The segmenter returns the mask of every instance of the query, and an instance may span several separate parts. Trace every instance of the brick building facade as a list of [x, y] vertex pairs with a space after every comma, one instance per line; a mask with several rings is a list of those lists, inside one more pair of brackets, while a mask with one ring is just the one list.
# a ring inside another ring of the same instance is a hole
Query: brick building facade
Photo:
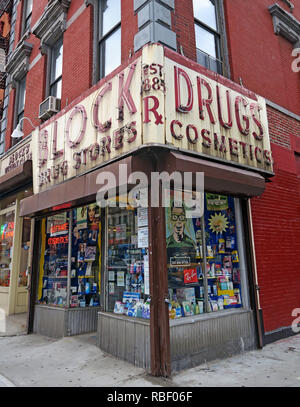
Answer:
[[[249, 280], [250, 304], [257, 312], [254, 326], [259, 338], [255, 343], [261, 345], [293, 333], [291, 326], [293, 320], [292, 311], [300, 307], [300, 277], [298, 272], [300, 247], [299, 231], [300, 223], [299, 185], [300, 167], [300, 73], [292, 70], [293, 50], [300, 48], [300, 0], [288, 1], [280, 0], [275, 4], [270, 0], [214, 0], [122, 0], [118, 9], [118, 1], [74, 0], [13, 0], [12, 29], [14, 33], [6, 67], [8, 76], [7, 90], [8, 106], [4, 112], [7, 123], [5, 133], [1, 132], [6, 155], [22, 141], [10, 137], [22, 116], [31, 119], [23, 122], [24, 138], [28, 137], [38, 126], [42, 129], [75, 106], [114, 77], [140, 56], [147, 44], [159, 43], [177, 53], [180, 65], [196, 69], [208, 78], [214, 78], [241, 93], [249, 91], [266, 99], [269, 133], [274, 164], [274, 176], [264, 176], [268, 181], [264, 192], [248, 200], [248, 215], [252, 213], [252, 224], [247, 226], [254, 231], [248, 247], [253, 249], [255, 254], [249, 255], [249, 267], [253, 269]], [[153, 335], [158, 331], [151, 325], [151, 346], [154, 355], [151, 360], [151, 369], [154, 374], [170, 374], [170, 344], [154, 342]], [[52, 95], [60, 99], [60, 113], [41, 119], [40, 104]], [[60, 58], [60, 75], [52, 79], [53, 64]], [[61, 83], [60, 94], [51, 93], [57, 83]], [[57, 43], [63, 37], [59, 53], [55, 54]], [[232, 353], [226, 351], [213, 353], [211, 357]], [[26, 96], [22, 93], [21, 83], [25, 79]], [[20, 105], [20, 93], [24, 98], [24, 106]], [[126, 108], [130, 105], [130, 101], [123, 99]], [[160, 352], [167, 352], [158, 362]], [[106, 29], [106, 16], [111, 22]], [[161, 302], [157, 309], [162, 310], [164, 306]], [[111, 73], [110, 66], [117, 69]], [[178, 362], [176, 368], [184, 367]], [[116, 13], [111, 13], [115, 6]]]

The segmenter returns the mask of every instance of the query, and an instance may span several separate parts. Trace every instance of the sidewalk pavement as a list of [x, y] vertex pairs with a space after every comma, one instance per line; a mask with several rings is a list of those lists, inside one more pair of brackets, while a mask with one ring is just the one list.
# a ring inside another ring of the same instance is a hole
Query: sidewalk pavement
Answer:
[[2, 319], [1, 322], [5, 326], [0, 325], [1, 329], [0, 330], [0, 337], [7, 336], [11, 336], [22, 335], [26, 334], [27, 313], [23, 313], [19, 314], [15, 314], [8, 316], [5, 317], [4, 322]]
[[115, 358], [106, 354], [96, 347], [96, 333], [77, 336], [55, 339], [32, 334], [12, 337], [0, 337], [0, 387], [14, 386], [21, 387], [117, 387], [260, 387], [300, 387], [300, 334], [266, 346], [261, 350], [250, 351], [227, 359], [213, 361], [175, 374], [170, 379], [154, 378], [142, 369]]

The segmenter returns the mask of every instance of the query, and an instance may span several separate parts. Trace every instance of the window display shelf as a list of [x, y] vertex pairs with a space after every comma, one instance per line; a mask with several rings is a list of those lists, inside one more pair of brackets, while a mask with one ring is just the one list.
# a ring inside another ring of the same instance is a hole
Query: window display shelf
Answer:
[[200, 263], [192, 263], [188, 265], [172, 265], [168, 264], [167, 267], [170, 268], [186, 268], [184, 269], [191, 267], [198, 267], [202, 264]]
[[122, 266], [108, 266], [108, 270], [119, 269], [126, 269], [129, 267], [126, 265]]

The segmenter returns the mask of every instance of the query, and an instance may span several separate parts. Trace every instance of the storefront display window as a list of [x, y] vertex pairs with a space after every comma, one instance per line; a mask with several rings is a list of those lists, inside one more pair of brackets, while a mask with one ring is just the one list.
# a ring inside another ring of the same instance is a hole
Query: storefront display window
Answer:
[[129, 207], [124, 209], [119, 208], [108, 208], [108, 259], [107, 276], [106, 280], [107, 284], [107, 311], [125, 315], [132, 317], [150, 319], [149, 282], [148, 232], [148, 212], [147, 208], [140, 208], [136, 209]]
[[75, 308], [76, 307], [99, 306], [100, 302], [101, 258], [101, 231], [100, 212], [97, 205], [89, 205], [48, 217], [42, 220], [40, 270], [38, 293], [38, 302], [41, 304]]
[[[200, 218], [190, 218], [186, 216], [186, 210], [184, 203], [181, 207], [175, 203], [173, 195], [170, 207], [166, 209], [166, 237], [168, 272], [169, 298], [169, 315], [171, 319], [185, 317], [210, 312], [243, 307], [240, 274], [240, 256], [237, 235], [237, 223], [235, 207], [235, 199], [232, 197], [206, 193], [204, 197], [204, 216]], [[202, 245], [205, 240], [206, 246]]]
[[55, 215], [42, 220], [42, 243], [40, 263], [39, 302], [44, 304], [62, 306], [67, 306], [67, 288], [68, 266], [69, 220], [66, 213], [61, 214]]
[[11, 211], [4, 214], [0, 216], [0, 286], [9, 287], [10, 285], [11, 272], [13, 249], [14, 232], [15, 220], [15, 212]]
[[72, 254], [71, 279], [71, 290], [70, 307], [100, 306], [100, 297], [99, 297], [101, 277], [101, 232], [100, 209], [95, 203], [94, 205], [84, 206], [73, 210]]

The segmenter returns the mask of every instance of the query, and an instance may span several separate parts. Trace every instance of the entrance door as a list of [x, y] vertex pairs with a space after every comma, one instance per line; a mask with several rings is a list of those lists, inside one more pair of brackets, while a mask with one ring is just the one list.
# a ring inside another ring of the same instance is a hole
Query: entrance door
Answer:
[[10, 291], [14, 285], [13, 277], [12, 273], [13, 267], [14, 234], [15, 226], [15, 206], [10, 207], [10, 208], [0, 211], [0, 307], [7, 315], [10, 311], [9, 303]]
[[21, 246], [20, 245], [19, 251], [18, 278], [16, 290], [15, 307], [14, 313], [23, 313], [27, 312], [28, 306], [28, 272], [30, 264], [30, 255], [29, 257], [30, 249], [31, 225], [31, 219], [26, 217], [24, 219], [23, 217]]

